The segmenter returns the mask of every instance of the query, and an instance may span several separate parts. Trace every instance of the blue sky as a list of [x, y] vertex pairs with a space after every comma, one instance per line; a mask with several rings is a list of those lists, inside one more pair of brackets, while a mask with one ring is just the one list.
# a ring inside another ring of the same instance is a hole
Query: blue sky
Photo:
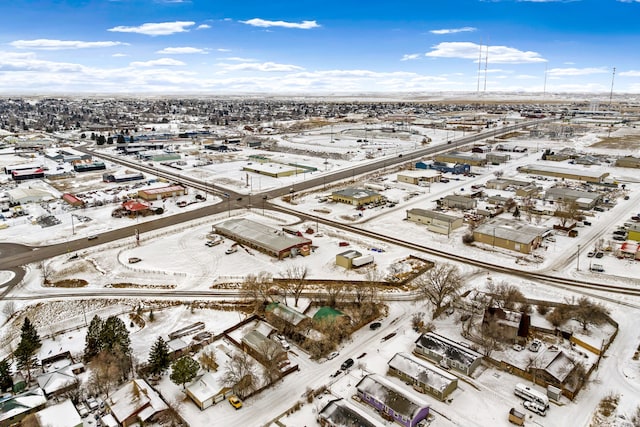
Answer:
[[269, 0], [256, 1], [182, 0], [9, 0], [0, 2], [0, 15], [4, 17], [0, 32], [0, 94], [222, 94], [245, 93], [292, 94], [334, 94], [372, 92], [514, 92], [576, 92], [609, 93], [613, 80], [615, 93], [640, 93], [640, 0], [441, 0], [357, 1], [353, 0], [295, 1]]

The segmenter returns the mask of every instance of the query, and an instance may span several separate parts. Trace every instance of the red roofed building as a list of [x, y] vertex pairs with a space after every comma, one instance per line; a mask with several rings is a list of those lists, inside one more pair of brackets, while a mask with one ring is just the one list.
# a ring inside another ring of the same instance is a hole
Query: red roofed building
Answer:
[[122, 207], [129, 212], [131, 212], [136, 213], [145, 211], [149, 209], [150, 205], [146, 203], [135, 200], [129, 200], [124, 202], [123, 201]]
[[84, 205], [84, 201], [69, 193], [63, 193], [62, 198], [65, 202], [74, 207], [81, 207]]

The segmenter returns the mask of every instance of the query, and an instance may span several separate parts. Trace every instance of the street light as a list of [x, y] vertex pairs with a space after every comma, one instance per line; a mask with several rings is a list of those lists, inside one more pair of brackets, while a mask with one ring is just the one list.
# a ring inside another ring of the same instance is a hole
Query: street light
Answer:
[[262, 213], [264, 217], [265, 204], [266, 200], [267, 200], [267, 197], [266, 195], [262, 197]]

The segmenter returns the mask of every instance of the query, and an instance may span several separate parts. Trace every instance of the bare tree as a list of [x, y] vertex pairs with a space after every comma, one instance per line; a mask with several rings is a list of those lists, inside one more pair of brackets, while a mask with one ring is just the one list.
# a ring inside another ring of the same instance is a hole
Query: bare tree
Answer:
[[523, 302], [525, 298], [521, 291], [514, 285], [510, 285], [505, 282], [501, 282], [497, 285], [496, 285], [492, 292], [494, 298], [492, 302], [499, 307], [511, 310], [515, 309], [517, 303]]
[[282, 375], [280, 367], [285, 360], [287, 360], [287, 355], [280, 345], [270, 340], [264, 340], [259, 346], [257, 350], [259, 354], [263, 367], [263, 371], [264, 379], [270, 383], [277, 381]]
[[557, 207], [555, 212], [555, 216], [559, 218], [560, 225], [564, 228], [568, 225], [568, 223], [576, 219], [581, 215], [576, 201], [562, 200], [556, 204]]
[[640, 427], [640, 406], [636, 407], [635, 411], [631, 418], [631, 423], [633, 427]]
[[456, 299], [462, 287], [462, 278], [458, 267], [446, 263], [437, 264], [413, 281], [420, 295], [434, 306], [432, 317], [434, 319], [439, 315], [444, 304], [452, 301]]
[[504, 340], [504, 336], [502, 328], [494, 321], [492, 321], [487, 323], [483, 323], [481, 330], [480, 345], [482, 349], [484, 355], [488, 357], [492, 354], [492, 352], [500, 348], [500, 343]]
[[222, 381], [225, 385], [234, 389], [235, 393], [242, 397], [247, 395], [258, 388], [258, 378], [256, 370], [256, 364], [247, 353], [243, 352], [233, 354], [235, 355], [225, 364], [225, 370], [222, 376]]
[[256, 275], [252, 274], [248, 274], [241, 286], [241, 292], [243, 297], [249, 302], [253, 303], [256, 310], [260, 308], [266, 301], [273, 301], [272, 295], [270, 294], [269, 290], [272, 284], [272, 277], [270, 273], [263, 271]]
[[339, 300], [340, 300], [344, 293], [346, 289], [345, 283], [334, 283], [332, 284], [328, 284], [325, 289], [327, 294], [327, 305], [334, 307]]
[[3, 314], [9, 319], [14, 315], [16, 311], [15, 302], [13, 301], [5, 301], [2, 310], [2, 314]]
[[[285, 297], [289, 291], [294, 297], [294, 304], [296, 308], [298, 305], [298, 301], [305, 288], [306, 283], [306, 279], [308, 275], [308, 267], [301, 265], [295, 265], [286, 269], [281, 275], [285, 279], [281, 286], [285, 293]], [[285, 302], [286, 304], [286, 297]]]
[[589, 325], [599, 325], [606, 322], [609, 312], [602, 304], [594, 302], [583, 296], [578, 301], [576, 305], [572, 310], [572, 317], [579, 322], [583, 329], [583, 331], [586, 331]]
[[212, 370], [216, 372], [219, 366], [217, 362], [215, 352], [212, 350], [206, 350], [201, 353], [198, 360], [201, 366], [208, 371]]
[[108, 397], [111, 390], [119, 383], [123, 376], [121, 365], [116, 355], [107, 351], [102, 351], [90, 361], [91, 374], [89, 380], [90, 387], [100, 393], [104, 393]]

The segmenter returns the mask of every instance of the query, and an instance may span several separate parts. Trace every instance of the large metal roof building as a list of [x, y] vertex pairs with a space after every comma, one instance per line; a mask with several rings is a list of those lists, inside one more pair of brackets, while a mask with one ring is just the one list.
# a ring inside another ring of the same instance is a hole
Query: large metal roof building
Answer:
[[308, 238], [292, 235], [283, 231], [243, 218], [234, 218], [215, 225], [215, 229], [217, 233], [235, 241], [239, 243], [261, 251], [280, 259], [292, 255], [308, 255], [312, 241]]

